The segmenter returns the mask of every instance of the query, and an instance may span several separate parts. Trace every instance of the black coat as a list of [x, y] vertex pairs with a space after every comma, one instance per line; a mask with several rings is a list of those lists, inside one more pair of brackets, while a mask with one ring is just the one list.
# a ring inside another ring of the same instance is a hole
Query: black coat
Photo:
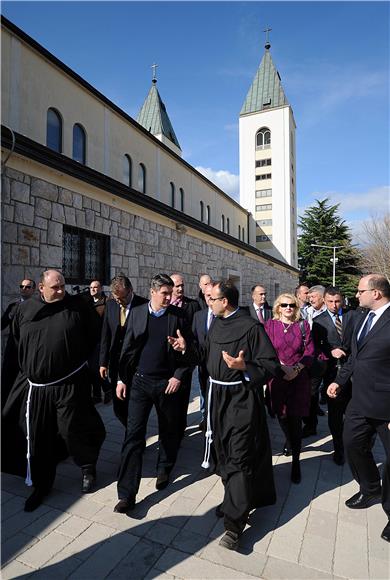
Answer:
[[186, 316], [188, 321], [191, 326], [193, 319], [195, 313], [200, 310], [200, 306], [197, 300], [192, 299], [184, 296], [182, 300], [182, 304], [181, 308]]
[[336, 360], [331, 356], [331, 351], [336, 348], [340, 348], [349, 356], [351, 349], [351, 344], [353, 332], [356, 324], [360, 318], [360, 313], [352, 310], [342, 312], [342, 336], [339, 335], [332, 318], [327, 309], [318, 316], [313, 319], [312, 334], [317, 353], [320, 352], [324, 354], [327, 359], [336, 364]]
[[362, 416], [382, 420], [390, 420], [390, 307], [384, 311], [380, 318], [361, 342], [357, 344], [357, 337], [365, 317], [359, 318], [352, 337], [351, 354], [347, 362], [341, 369], [337, 375], [335, 382], [341, 386], [345, 385], [350, 377], [352, 377], [352, 399], [350, 404], [355, 411]]
[[[123, 339], [129, 316], [128, 314], [124, 328], [120, 324], [120, 305], [114, 300], [107, 300], [105, 307], [101, 337], [101, 341], [99, 361], [99, 365], [105, 367], [117, 367], [122, 347]], [[149, 301], [145, 298], [135, 295], [134, 294], [131, 304], [130, 312], [134, 308]]]
[[[122, 382], [128, 385], [131, 384], [132, 377], [137, 368], [141, 353], [148, 336], [147, 329], [149, 310], [148, 304], [144, 304], [135, 308], [132, 308], [128, 316], [125, 335], [119, 365], [119, 376]], [[164, 316], [168, 316], [168, 336], [177, 336], [178, 329], [187, 341], [187, 349], [184, 355], [180, 352], [175, 351], [167, 342], [167, 355], [171, 376], [181, 380], [191, 371], [191, 365], [196, 364], [197, 360], [192, 348], [193, 340], [192, 332], [187, 319], [182, 309], [172, 305], [169, 305]]]

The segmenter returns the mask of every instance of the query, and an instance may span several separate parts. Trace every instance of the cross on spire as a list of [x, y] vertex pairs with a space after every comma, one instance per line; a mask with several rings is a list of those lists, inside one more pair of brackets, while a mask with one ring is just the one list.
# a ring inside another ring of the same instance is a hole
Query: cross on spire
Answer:
[[157, 83], [156, 70], [158, 66], [157, 64], [153, 64], [151, 67], [153, 72], [152, 81], [154, 84]]
[[269, 32], [273, 30], [268, 26], [263, 32], [266, 34], [266, 40], [265, 47], [267, 50], [269, 49], [271, 45], [269, 41]]

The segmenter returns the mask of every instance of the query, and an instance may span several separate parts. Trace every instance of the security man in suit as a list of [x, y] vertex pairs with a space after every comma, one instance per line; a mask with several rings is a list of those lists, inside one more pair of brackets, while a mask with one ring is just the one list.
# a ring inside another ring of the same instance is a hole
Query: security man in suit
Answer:
[[263, 325], [266, 320], [272, 319], [272, 310], [271, 306], [267, 303], [266, 298], [267, 294], [265, 288], [260, 285], [256, 285], [251, 288], [251, 292], [252, 302], [249, 306], [249, 313], [254, 319], [260, 321]]
[[[117, 396], [125, 402], [129, 390], [128, 415], [125, 439], [123, 445], [117, 485], [119, 501], [113, 511], [124, 514], [134, 508], [142, 473], [142, 458], [146, 443], [145, 439], [148, 419], [153, 405], [156, 409], [159, 426], [159, 449], [157, 463], [156, 489], [161, 490], [168, 486], [170, 473], [175, 463], [181, 440], [181, 409], [179, 404], [179, 391], [182, 381], [189, 369], [189, 364], [194, 364], [196, 356], [190, 361], [192, 337], [191, 329], [182, 310], [169, 304], [174, 284], [171, 278], [165, 274], [157, 274], [151, 281], [150, 302], [133, 309], [130, 312], [120, 360]], [[185, 353], [176, 351], [173, 347], [174, 343], [180, 337], [184, 337], [187, 345]]]
[[[325, 390], [334, 381], [338, 369], [346, 360], [350, 352], [351, 339], [355, 321], [355, 310], [346, 311], [342, 308], [343, 298], [340, 290], [334, 286], [325, 288], [324, 301], [327, 309], [313, 320], [312, 332], [314, 343], [327, 360], [327, 364], [323, 380]], [[341, 395], [335, 399], [327, 396], [328, 412], [328, 424], [333, 439], [334, 451], [333, 460], [338, 465], [344, 465], [343, 430], [344, 414], [351, 395], [351, 385], [349, 381], [345, 386]]]
[[[388, 427], [390, 416], [390, 283], [383, 275], [371, 274], [361, 278], [356, 295], [361, 306], [370, 310], [361, 323], [357, 325], [352, 339], [351, 354], [346, 364], [341, 367], [334, 382], [329, 385], [327, 392], [329, 397], [336, 398], [352, 376], [352, 396], [347, 408], [344, 426], [344, 445], [349, 465], [353, 475], [360, 487], [359, 491], [345, 502], [350, 509], [359, 509], [366, 508], [378, 498], [382, 497], [382, 506], [389, 520], [380, 537], [390, 543], [390, 434]], [[382, 480], [372, 453], [372, 439], [377, 432], [386, 452], [386, 460], [383, 466]]]
[[99, 361], [101, 378], [105, 380], [109, 374], [111, 386], [114, 413], [124, 426], [126, 426], [127, 418], [127, 401], [120, 400], [116, 395], [119, 361], [123, 340], [126, 330], [128, 315], [131, 309], [147, 302], [147, 299], [134, 294], [131, 281], [122, 272], [111, 280], [111, 288], [112, 300], [108, 300], [105, 307], [102, 330]]

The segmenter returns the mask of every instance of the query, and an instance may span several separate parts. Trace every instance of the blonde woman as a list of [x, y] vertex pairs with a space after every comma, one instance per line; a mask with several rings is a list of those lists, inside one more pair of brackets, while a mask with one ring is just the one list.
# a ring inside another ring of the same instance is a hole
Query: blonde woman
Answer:
[[273, 378], [268, 383], [271, 411], [277, 415], [282, 429], [286, 437], [286, 447], [291, 446], [292, 454], [292, 464], [291, 479], [295, 484], [301, 481], [299, 458], [301, 448], [302, 430], [302, 417], [309, 414], [311, 395], [310, 379], [308, 369], [312, 364], [314, 356], [314, 346], [307, 321], [300, 321], [300, 310], [298, 300], [293, 294], [285, 293], [277, 297], [273, 307], [273, 319], [265, 322], [265, 329], [276, 351], [285, 374], [283, 379]]

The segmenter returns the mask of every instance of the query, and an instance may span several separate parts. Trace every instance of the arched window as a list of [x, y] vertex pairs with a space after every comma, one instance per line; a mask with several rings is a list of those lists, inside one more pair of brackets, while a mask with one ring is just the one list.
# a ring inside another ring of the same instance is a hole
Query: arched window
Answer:
[[180, 188], [180, 209], [183, 213], [184, 211], [185, 206], [184, 201], [184, 192], [183, 188]]
[[173, 182], [170, 182], [171, 190], [171, 207], [175, 208], [175, 186]]
[[73, 159], [85, 165], [86, 161], [86, 134], [84, 128], [80, 124], [76, 123], [73, 127]]
[[49, 108], [47, 112], [47, 124], [46, 145], [53, 150], [62, 153], [62, 118], [58, 111], [53, 108]]
[[228, 217], [226, 220], [226, 233], [229, 234], [230, 234], [230, 220]]
[[242, 231], [242, 241], [246, 242], [245, 241], [245, 229], [243, 226]]
[[139, 164], [138, 173], [138, 190], [143, 193], [146, 193], [146, 170], [145, 166], [141, 163]]
[[132, 162], [131, 157], [127, 154], [125, 154], [123, 158], [123, 182], [124, 182], [126, 186], [131, 187], [132, 185]]
[[242, 226], [238, 225], [238, 239], [241, 240], [241, 227]]
[[224, 232], [225, 232], [225, 217], [222, 213], [221, 218], [221, 231]]
[[200, 221], [203, 222], [204, 220], [204, 205], [203, 201], [200, 201]]
[[209, 226], [211, 223], [211, 209], [209, 205], [207, 205], [206, 210], [206, 221]]
[[266, 149], [270, 148], [271, 144], [271, 132], [269, 128], [263, 127], [257, 132], [256, 137], [256, 149]]

